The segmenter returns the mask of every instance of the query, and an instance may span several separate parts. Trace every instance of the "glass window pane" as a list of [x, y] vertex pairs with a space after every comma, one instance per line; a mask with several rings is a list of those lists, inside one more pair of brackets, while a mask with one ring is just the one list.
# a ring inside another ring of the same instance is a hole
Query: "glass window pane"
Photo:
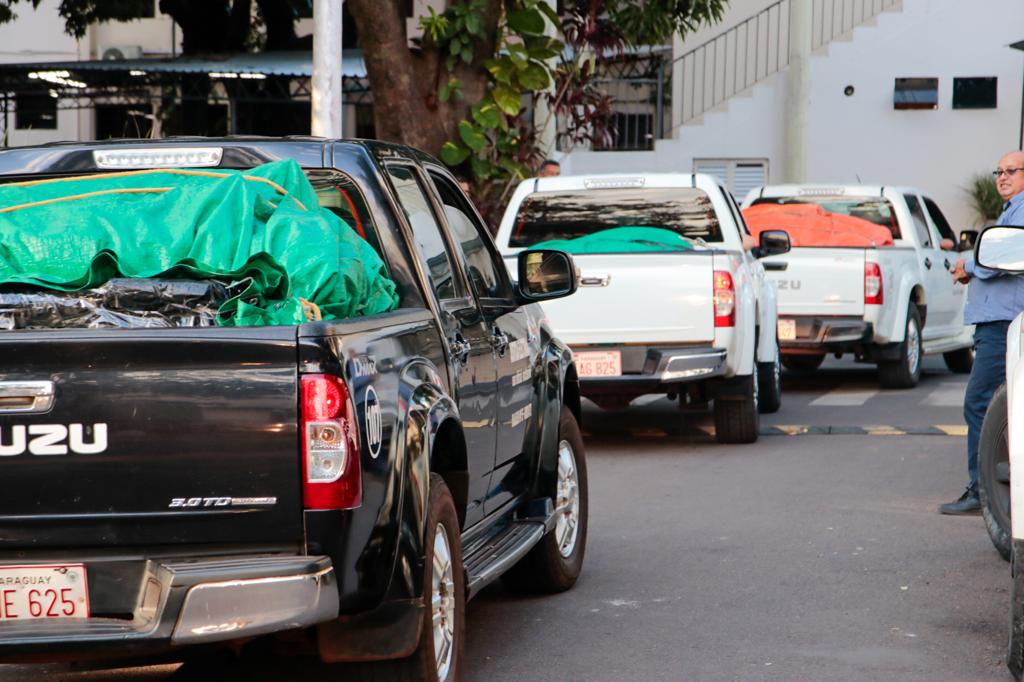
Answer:
[[528, 247], [540, 242], [559, 239], [572, 239], [619, 227], [653, 227], [671, 230], [690, 239], [701, 239], [709, 243], [723, 241], [722, 233], [710, 199], [704, 191], [693, 188], [617, 188], [609, 189], [533, 193], [524, 200], [520, 207], [510, 241], [511, 247]]
[[955, 233], [935, 202], [927, 198], [924, 199], [926, 208], [933, 222], [942, 238], [950, 239], [956, 241]]
[[397, 165], [388, 165], [387, 170], [401, 205], [412, 229], [415, 243], [423, 262], [427, 268], [428, 276], [436, 295], [439, 300], [458, 298], [459, 294], [454, 278], [452, 263], [445, 242], [429, 201], [414, 172], [408, 167]]
[[984, 109], [997, 107], [997, 77], [983, 77], [961, 78], [954, 77], [953, 82], [953, 109]]
[[493, 251], [489, 248], [481, 225], [473, 219], [473, 211], [457, 188], [443, 176], [431, 174], [433, 180], [443, 203], [447, 221], [452, 234], [462, 250], [465, 259], [469, 281], [476, 295], [481, 298], [507, 298], [511, 296], [511, 291], [506, 279], [499, 274], [504, 267]]
[[915, 195], [908, 194], [904, 196], [913, 218], [914, 227], [921, 246], [930, 247], [932, 243], [926, 220], [920, 203]]

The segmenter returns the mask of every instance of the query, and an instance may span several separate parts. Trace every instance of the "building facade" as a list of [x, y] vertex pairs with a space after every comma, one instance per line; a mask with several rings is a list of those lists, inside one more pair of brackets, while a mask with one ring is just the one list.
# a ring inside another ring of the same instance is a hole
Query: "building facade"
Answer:
[[[1024, 4], [1018, 0], [987, 0], [983, 3], [963, 3], [950, 0], [732, 0], [721, 23], [703, 29], [674, 46], [664, 71], [661, 130], [655, 125], [648, 151], [571, 150], [562, 158], [563, 172], [706, 171], [721, 176], [741, 201], [749, 187], [763, 182], [868, 183], [915, 185], [930, 191], [958, 230], [977, 223], [964, 189], [973, 174], [990, 172], [1001, 154], [1020, 147], [1024, 53], [1008, 46], [1024, 38]], [[657, 118], [657, 106], [648, 105], [646, 115]]]

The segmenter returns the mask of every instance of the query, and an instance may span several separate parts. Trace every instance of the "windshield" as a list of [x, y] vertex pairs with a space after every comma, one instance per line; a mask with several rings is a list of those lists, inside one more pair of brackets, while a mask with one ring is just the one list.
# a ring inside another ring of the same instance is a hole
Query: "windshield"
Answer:
[[765, 205], [815, 205], [821, 207], [827, 213], [844, 215], [868, 221], [889, 230], [894, 240], [902, 239], [898, 224], [891, 202], [882, 197], [836, 195], [832, 196], [796, 197], [798, 196], [760, 198], [754, 201], [752, 206]]
[[529, 247], [540, 242], [555, 240], [575, 239], [613, 228], [628, 227], [659, 228], [669, 230], [687, 238], [711, 243], [723, 241], [721, 229], [709, 197], [704, 191], [692, 188], [623, 188], [619, 189], [585, 190], [558, 192], [539, 192], [529, 195], [520, 206], [509, 242], [510, 247]]

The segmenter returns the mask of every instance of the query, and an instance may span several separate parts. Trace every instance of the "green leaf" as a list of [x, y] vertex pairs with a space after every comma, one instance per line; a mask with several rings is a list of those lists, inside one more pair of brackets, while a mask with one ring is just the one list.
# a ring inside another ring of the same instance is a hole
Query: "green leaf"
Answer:
[[559, 27], [561, 26], [561, 20], [556, 11], [549, 3], [545, 2], [538, 3], [538, 8], [554, 26]]
[[478, 13], [474, 12], [469, 14], [465, 17], [465, 23], [467, 31], [472, 35], [483, 37], [483, 32], [484, 34], [482, 16]]
[[539, 11], [535, 9], [522, 9], [508, 12], [508, 25], [514, 32], [529, 35], [540, 35], [544, 33], [545, 27], [545, 22], [544, 15]]
[[464, 120], [459, 123], [458, 128], [460, 136], [465, 144], [473, 151], [478, 151], [482, 149], [487, 145], [488, 141], [485, 135], [479, 130], [474, 127], [469, 121]]
[[538, 64], [533, 63], [517, 73], [517, 79], [524, 89], [531, 91], [539, 91], [548, 88], [550, 84], [550, 79], [546, 69]]
[[494, 175], [494, 168], [492, 163], [485, 159], [475, 156], [470, 157], [470, 162], [473, 173], [474, 176], [481, 180], [485, 180]]
[[467, 45], [462, 49], [461, 54], [462, 61], [467, 64], [472, 63], [473, 57], [473, 50], [471, 45]]
[[459, 146], [450, 141], [445, 142], [440, 151], [441, 159], [449, 166], [457, 166], [464, 162], [470, 156], [470, 150], [464, 147]]
[[483, 127], [488, 128], [498, 128], [502, 122], [502, 115], [498, 108], [492, 103], [488, 102], [474, 107], [472, 114], [476, 122]]
[[508, 86], [503, 84], [499, 84], [494, 88], [493, 95], [495, 100], [501, 110], [505, 113], [511, 116], [515, 116], [519, 112], [521, 105], [521, 100], [520, 93]]

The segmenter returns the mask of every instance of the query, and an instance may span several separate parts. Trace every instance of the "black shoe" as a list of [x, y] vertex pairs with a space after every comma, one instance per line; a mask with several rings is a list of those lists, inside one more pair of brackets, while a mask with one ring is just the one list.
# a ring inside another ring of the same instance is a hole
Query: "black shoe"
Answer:
[[938, 513], [950, 515], [970, 515], [980, 513], [981, 507], [979, 497], [976, 489], [968, 488], [957, 501], [940, 505]]

